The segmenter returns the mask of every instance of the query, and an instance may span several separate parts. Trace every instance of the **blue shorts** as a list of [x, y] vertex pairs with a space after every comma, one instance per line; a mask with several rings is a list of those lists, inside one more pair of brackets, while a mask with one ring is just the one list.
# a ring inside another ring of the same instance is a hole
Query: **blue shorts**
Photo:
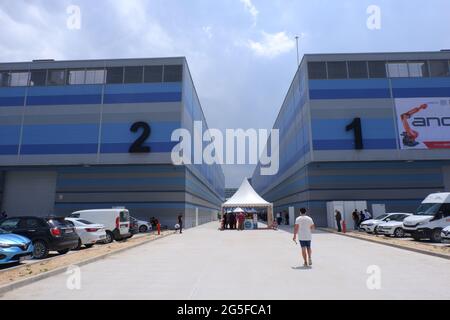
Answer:
[[311, 246], [311, 241], [306, 241], [300, 240], [299, 243], [300, 241], [300, 246], [303, 248], [310, 248]]

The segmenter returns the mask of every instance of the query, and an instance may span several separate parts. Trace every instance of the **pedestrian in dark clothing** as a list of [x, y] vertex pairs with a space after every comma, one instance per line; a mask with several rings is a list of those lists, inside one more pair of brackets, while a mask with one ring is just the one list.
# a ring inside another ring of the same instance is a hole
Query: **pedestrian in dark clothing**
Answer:
[[354, 222], [354, 230], [358, 230], [359, 228], [359, 217], [357, 212], [355, 209], [352, 214], [352, 218]]
[[184, 215], [180, 214], [178, 216], [178, 222], [179, 226], [180, 234], [182, 233], [183, 220], [183, 216]]
[[231, 213], [230, 220], [230, 229], [234, 230], [236, 227], [236, 217], [234, 213]]
[[223, 229], [227, 229], [228, 217], [227, 213], [225, 212], [223, 215]]
[[339, 210], [335, 210], [335, 217], [338, 230], [338, 232], [341, 232], [341, 224], [342, 216]]
[[285, 214], [285, 224], [288, 225], [289, 225], [289, 214], [287, 211]]
[[365, 215], [363, 211], [360, 211], [359, 215], [359, 217], [360, 215], [359, 224], [365, 220]]

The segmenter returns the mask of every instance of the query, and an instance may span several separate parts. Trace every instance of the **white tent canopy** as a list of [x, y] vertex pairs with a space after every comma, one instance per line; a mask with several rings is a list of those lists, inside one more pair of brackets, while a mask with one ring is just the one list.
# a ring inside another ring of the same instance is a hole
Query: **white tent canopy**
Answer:
[[268, 226], [271, 227], [273, 223], [273, 204], [263, 199], [253, 188], [249, 183], [247, 178], [245, 178], [241, 185], [234, 195], [227, 201], [222, 205], [222, 211], [226, 210], [226, 208], [237, 208], [241, 210], [242, 207], [247, 208], [267, 208], [267, 218]]
[[234, 195], [227, 201], [223, 205], [223, 207], [266, 207], [272, 205], [262, 198], [253, 188], [249, 183], [247, 178], [245, 178], [241, 185]]

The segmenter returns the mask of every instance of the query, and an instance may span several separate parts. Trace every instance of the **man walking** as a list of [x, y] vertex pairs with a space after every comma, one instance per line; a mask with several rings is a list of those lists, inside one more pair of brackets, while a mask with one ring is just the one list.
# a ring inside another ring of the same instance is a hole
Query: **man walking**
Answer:
[[315, 226], [312, 218], [306, 215], [306, 209], [301, 207], [300, 212], [300, 216], [296, 219], [295, 223], [293, 240], [296, 242], [297, 234], [299, 234], [299, 240], [302, 252], [302, 256], [304, 261], [304, 267], [312, 266], [312, 253], [311, 249], [312, 231]]
[[338, 230], [338, 232], [341, 232], [341, 224], [342, 216], [339, 210], [335, 210], [335, 218]]
[[180, 214], [178, 216], [178, 226], [179, 224], [180, 235], [182, 232], [183, 220], [183, 216], [184, 215]]

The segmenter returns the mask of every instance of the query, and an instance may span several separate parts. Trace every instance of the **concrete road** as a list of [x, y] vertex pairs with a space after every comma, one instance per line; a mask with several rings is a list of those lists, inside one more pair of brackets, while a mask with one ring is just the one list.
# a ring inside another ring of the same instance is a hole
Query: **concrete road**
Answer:
[[[301, 268], [299, 248], [292, 240], [291, 234], [285, 231], [217, 231], [218, 223], [211, 223], [130, 250], [81, 267], [81, 289], [70, 290], [67, 286], [68, 275], [61, 274], [6, 293], [1, 299], [450, 299], [450, 261], [443, 259], [328, 233], [316, 232], [313, 241], [313, 266], [310, 270]], [[377, 282], [382, 286], [376, 290]]]

